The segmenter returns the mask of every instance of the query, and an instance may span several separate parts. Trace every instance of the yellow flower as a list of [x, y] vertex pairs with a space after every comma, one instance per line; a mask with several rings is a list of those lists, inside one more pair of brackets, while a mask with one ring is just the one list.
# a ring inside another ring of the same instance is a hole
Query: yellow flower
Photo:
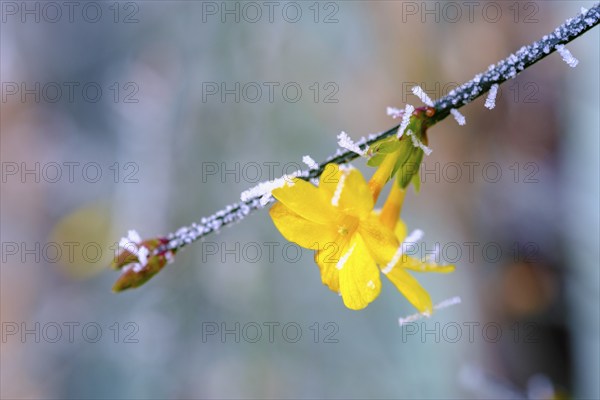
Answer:
[[[379, 266], [387, 267], [386, 275], [420, 312], [431, 312], [432, 306], [428, 293], [404, 269], [428, 270], [421, 261], [403, 256], [394, 265], [388, 266], [397, 254], [401, 243], [393, 231], [395, 224], [384, 223], [378, 214], [373, 211], [375, 200], [379, 192], [372, 191], [360, 172], [355, 169], [340, 169], [336, 164], [329, 164], [322, 175], [318, 187], [298, 178], [283, 187], [273, 190], [272, 194], [279, 201], [269, 211], [275, 225], [286, 239], [306, 248], [316, 250], [315, 259], [320, 269], [323, 283], [342, 296], [344, 303], [349, 309], [363, 309], [379, 295], [381, 287]], [[390, 218], [394, 215], [385, 208], [382, 214]], [[399, 218], [396, 212], [395, 221]]]
[[[406, 270], [410, 270], [418, 272], [429, 272], [446, 273], [453, 272], [455, 268], [453, 265], [439, 265], [433, 261], [423, 261], [414, 257], [405, 254], [401, 254], [395, 263], [382, 267], [382, 271], [394, 284], [399, 290], [420, 313], [431, 313], [432, 309], [432, 303], [429, 295], [413, 276], [409, 274]], [[399, 220], [396, 225], [395, 234], [397, 239], [401, 243], [397, 251], [401, 253], [411, 245], [419, 238], [407, 238], [407, 233], [406, 226], [403, 221]]]

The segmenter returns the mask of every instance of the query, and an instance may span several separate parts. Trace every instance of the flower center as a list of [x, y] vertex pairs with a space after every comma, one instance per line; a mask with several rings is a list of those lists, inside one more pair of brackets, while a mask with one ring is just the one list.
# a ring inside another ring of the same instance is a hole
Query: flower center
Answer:
[[356, 217], [345, 215], [338, 223], [338, 227], [337, 231], [340, 235], [344, 236], [351, 235], [354, 233], [358, 226], [359, 221]]
[[338, 233], [342, 235], [346, 235], [350, 232], [349, 231], [345, 226], [340, 226], [338, 229]]

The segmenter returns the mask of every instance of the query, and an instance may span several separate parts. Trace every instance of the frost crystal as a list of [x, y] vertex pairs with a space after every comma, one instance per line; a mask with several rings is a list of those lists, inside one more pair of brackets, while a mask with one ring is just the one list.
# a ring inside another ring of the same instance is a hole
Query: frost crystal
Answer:
[[[260, 202], [262, 206], [266, 205], [271, 195], [272, 190], [283, 187], [285, 185], [293, 186], [293, 178], [299, 175], [300, 170], [296, 172], [273, 180], [260, 183], [256, 186], [241, 193], [240, 199], [245, 202], [251, 199], [256, 198], [261, 198]], [[268, 198], [264, 199], [266, 194]]]
[[424, 261], [425, 263], [429, 263], [438, 265], [438, 261], [440, 249], [440, 244], [436, 242], [435, 246], [434, 251], [426, 256]]
[[338, 145], [341, 147], [351, 151], [362, 156], [366, 156], [368, 148], [368, 146], [363, 150], [356, 144], [355, 144], [349, 136], [343, 131], [337, 136], [338, 140]]
[[318, 169], [319, 167], [318, 163], [315, 162], [309, 155], [305, 155], [302, 159], [303, 163], [305, 163], [311, 170], [314, 169]]
[[461, 126], [466, 124], [466, 120], [464, 116], [456, 109], [451, 109], [450, 111], [453, 116], [459, 125], [461, 125]]
[[413, 112], [414, 112], [414, 108], [411, 104], [406, 104], [405, 108], [403, 111], [403, 115], [401, 123], [399, 128], [397, 132], [397, 136], [399, 140], [401, 138], [409, 123]]
[[579, 62], [579, 60], [574, 57], [568, 49], [566, 49], [564, 45], [557, 45], [555, 48], [559, 53], [564, 61], [568, 65], [573, 68], [577, 66]]
[[136, 230], [129, 230], [128, 233], [128, 237], [130, 241], [137, 244], [141, 243], [141, 238], [137, 232]]
[[119, 244], [119, 248], [127, 250], [130, 246], [135, 249], [137, 247], [135, 243], [131, 243], [128, 238], [123, 237], [123, 238], [120, 239]]
[[339, 205], [339, 202], [341, 195], [344, 186], [347, 173], [342, 173], [336, 187], [336, 189], [333, 196], [331, 200], [331, 204], [336, 207]]
[[139, 262], [142, 267], [146, 266], [148, 261], [148, 257], [150, 253], [148, 248], [142, 245], [139, 249], [137, 254]]
[[392, 271], [392, 270], [399, 261], [402, 256], [403, 255], [407, 245], [413, 244], [419, 240], [423, 237], [423, 231], [418, 229], [414, 231], [401, 243], [393, 257], [387, 265], [382, 269], [382, 273], [387, 274]]
[[338, 261], [336, 265], [337, 270], [341, 270], [351, 255], [356, 245], [355, 243]]
[[260, 205], [264, 207], [265, 206], [270, 202], [272, 198], [272, 194], [271, 193], [267, 193], [261, 197], [259, 201]]
[[491, 110], [495, 107], [495, 104], [497, 93], [499, 87], [498, 83], [491, 86], [491, 87], [485, 102], [485, 107]]
[[128, 237], [122, 237], [119, 242], [119, 247], [132, 253], [136, 253], [138, 246], [141, 242], [141, 238], [138, 233], [134, 230], [128, 230]]
[[132, 263], [132, 268], [133, 272], [138, 273], [142, 271], [144, 266], [139, 263], [134, 263], [133, 265]]
[[432, 151], [432, 149], [427, 146], [420, 141], [411, 131], [409, 131], [409, 135], [411, 138], [414, 147], [421, 148], [424, 152], [426, 155], [430, 155]]
[[393, 107], [387, 107], [386, 111], [388, 116], [391, 116], [395, 119], [401, 117], [403, 113], [403, 111], [397, 108]]
[[[424, 317], [430, 317], [430, 314], [426, 312], [422, 313], [417, 313], [403, 318], [399, 318], [399, 326], [401, 327], [406, 324], [414, 322]], [[451, 306], [456, 305], [461, 303], [460, 297], [456, 296], [445, 300], [439, 303], [432, 308], [435, 310], [439, 310], [447, 308]]]
[[426, 94], [420, 86], [416, 86], [412, 88], [412, 93], [416, 96], [425, 104], [430, 107], [434, 107], [434, 104], [430, 97]]

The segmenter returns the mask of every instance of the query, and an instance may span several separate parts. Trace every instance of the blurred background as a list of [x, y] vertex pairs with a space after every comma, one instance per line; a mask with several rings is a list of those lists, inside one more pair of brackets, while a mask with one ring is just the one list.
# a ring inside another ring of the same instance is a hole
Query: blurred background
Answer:
[[[119, 238], [135, 228], [143, 238], [163, 235], [237, 201], [242, 190], [297, 169], [306, 153], [319, 162], [336, 150], [336, 136], [342, 129], [354, 138], [384, 130], [396, 123], [384, 113], [387, 106], [421, 105], [409, 90], [418, 83], [434, 99], [544, 34], [592, 3], [585, 1], [524, 2], [404, 2], [400, 1], [260, 2], [141, 1], [137, 2], [2, 2], [0, 33], [2, 97], [1, 110], [1, 313], [2, 329], [0, 383], [2, 398], [504, 398], [599, 397], [599, 59], [599, 32], [597, 28], [567, 46], [581, 63], [571, 70], [556, 53], [501, 86], [494, 111], [484, 108], [484, 97], [461, 109], [468, 123], [461, 128], [450, 118], [428, 131], [433, 152], [422, 164], [422, 191], [417, 195], [411, 189], [402, 213], [409, 227], [426, 231], [423, 253], [440, 244], [442, 260], [456, 264], [455, 274], [416, 276], [436, 302], [459, 295], [462, 303], [402, 329], [397, 320], [415, 311], [390, 283], [384, 281], [381, 296], [363, 312], [347, 310], [339, 297], [323, 286], [311, 251], [287, 243], [273, 226], [266, 209], [189, 247], [144, 287], [115, 295], [110, 289], [119, 274], [107, 268]], [[360, 159], [354, 165], [371, 174]]]

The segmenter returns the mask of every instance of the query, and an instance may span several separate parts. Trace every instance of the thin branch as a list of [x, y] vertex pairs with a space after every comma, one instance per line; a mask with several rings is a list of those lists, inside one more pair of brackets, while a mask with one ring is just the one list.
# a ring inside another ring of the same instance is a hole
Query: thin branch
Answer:
[[446, 117], [452, 108], [459, 108], [471, 102], [487, 92], [495, 84], [501, 84], [509, 79], [514, 78], [519, 73], [556, 51], [558, 46], [566, 44], [580, 36], [598, 24], [600, 20], [600, 2], [589, 10], [567, 20], [550, 34], [545, 35], [542, 39], [520, 49], [495, 65], [491, 65], [485, 73], [478, 74], [471, 80], [452, 91], [446, 96], [435, 101], [436, 116]]
[[[494, 84], [501, 84], [507, 80], [515, 77], [521, 72], [556, 51], [558, 46], [566, 44], [572, 41], [600, 23], [600, 4], [596, 3], [590, 10], [584, 10], [576, 16], [567, 20], [552, 32], [541, 39], [523, 47], [495, 65], [491, 65], [486, 72], [478, 74], [472, 79], [434, 102], [435, 116], [432, 121], [432, 125], [446, 118], [453, 109], [457, 109], [468, 104], [490, 90]], [[155, 249], [155, 254], [170, 250], [177, 250], [225, 226], [238, 222], [255, 210], [261, 208], [274, 201], [272, 198], [266, 201], [260, 202], [260, 195], [232, 205], [230, 205], [209, 217], [202, 218], [200, 222], [181, 228], [176, 232], [167, 236], [168, 243]], [[297, 177], [307, 180], [318, 178], [324, 171], [326, 163], [345, 164], [359, 157], [358, 153], [338, 149], [336, 153], [325, 160], [317, 168], [300, 172]], [[384, 132], [364, 138], [357, 143], [363, 151], [368, 146], [397, 132], [399, 124]]]

